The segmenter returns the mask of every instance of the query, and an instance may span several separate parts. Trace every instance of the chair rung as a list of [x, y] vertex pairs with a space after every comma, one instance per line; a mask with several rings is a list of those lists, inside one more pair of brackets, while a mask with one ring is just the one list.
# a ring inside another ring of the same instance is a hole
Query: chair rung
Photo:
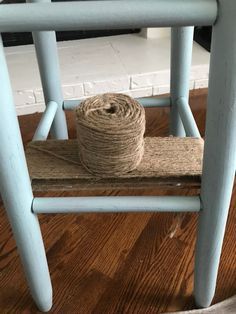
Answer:
[[199, 131], [195, 120], [189, 105], [187, 99], [183, 97], [180, 97], [177, 101], [176, 103], [178, 108], [178, 111], [180, 115], [186, 134], [186, 136], [195, 137], [196, 137], [200, 138], [201, 136]]
[[46, 106], [46, 108], [43, 114], [35, 133], [33, 137], [33, 141], [38, 140], [46, 140], [50, 131], [51, 126], [52, 124], [58, 108], [58, 104], [56, 102], [52, 101], [50, 101]]
[[217, 0], [191, 0], [187, 1], [179, 0], [150, 0], [148, 1], [88, 1], [49, 3], [34, 3], [3, 5], [0, 6], [0, 17], [1, 15], [0, 26], [1, 32], [41, 31], [46, 30], [74, 30], [78, 29], [89, 30], [93, 29], [126, 28], [163, 27], [178, 26], [213, 25], [217, 16]]
[[[152, 97], [147, 97], [145, 98], [137, 98], [137, 101], [145, 107], [170, 107], [171, 102], [171, 98], [169, 97], [162, 97], [158, 98]], [[63, 106], [64, 110], [73, 110], [79, 105], [80, 105], [83, 100], [78, 99], [76, 100], [72, 99], [74, 100], [66, 100], [63, 102]]]
[[200, 196], [108, 196], [88, 196], [86, 197], [38, 197], [34, 198], [32, 209], [34, 213], [68, 213], [105, 212], [156, 212], [199, 212], [201, 208]]

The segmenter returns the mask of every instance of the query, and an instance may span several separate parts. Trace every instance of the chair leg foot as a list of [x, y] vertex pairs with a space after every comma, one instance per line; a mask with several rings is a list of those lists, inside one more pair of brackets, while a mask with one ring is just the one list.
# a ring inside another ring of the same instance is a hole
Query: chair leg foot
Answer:
[[52, 306], [52, 288], [43, 241], [37, 216], [31, 210], [31, 206], [23, 206], [31, 204], [29, 203], [30, 198], [25, 195], [25, 204], [20, 197], [16, 202], [15, 206], [9, 207], [8, 199], [9, 197], [9, 193], [3, 195], [5, 206], [17, 245], [18, 250], [20, 255], [25, 274], [30, 290], [32, 296], [39, 309], [44, 312], [46, 312], [50, 310]]
[[51, 291], [46, 291], [46, 294], [45, 292], [41, 295], [37, 297], [37, 299], [34, 298], [35, 303], [36, 303], [39, 310], [43, 312], [48, 312], [52, 307], [53, 302], [52, 295], [52, 289], [49, 290]]
[[211, 304], [213, 299], [214, 295], [209, 297], [209, 296], [204, 295], [204, 293], [203, 293], [197, 289], [195, 290], [198, 290], [198, 291], [194, 293], [195, 303], [198, 309], [199, 308], [206, 308], [210, 307]]

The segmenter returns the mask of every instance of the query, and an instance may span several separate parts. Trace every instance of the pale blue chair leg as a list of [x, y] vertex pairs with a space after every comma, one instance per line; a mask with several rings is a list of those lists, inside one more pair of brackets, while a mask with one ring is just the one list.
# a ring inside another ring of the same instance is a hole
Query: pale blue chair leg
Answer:
[[185, 133], [183, 125], [179, 115], [176, 102], [179, 97], [183, 97], [188, 99], [189, 95], [189, 86], [190, 74], [192, 55], [193, 33], [194, 27], [173, 27], [171, 30], [171, 90], [170, 88], [171, 96], [171, 101], [170, 124], [170, 134], [174, 136], [184, 137]]
[[207, 113], [206, 134], [201, 192], [202, 210], [200, 214], [196, 252], [195, 273], [195, 296], [196, 302], [199, 307], [207, 307], [211, 304], [215, 291], [217, 275], [223, 240], [233, 185], [235, 172], [235, 163], [236, 149], [235, 145], [236, 125], [236, 26], [235, 18], [236, 6], [236, 0], [218, 0], [219, 9], [217, 22], [213, 27], [210, 69], [209, 94]]
[[43, 311], [49, 310], [52, 305], [52, 289], [43, 242], [37, 216], [33, 213], [31, 208], [33, 200], [31, 185], [26, 163], [23, 146], [15, 110], [6, 62], [3, 49], [2, 41], [0, 36], [0, 115], [1, 119], [0, 128], [0, 141], [1, 145], [0, 154], [0, 188], [1, 194], [12, 228], [32, 295], [39, 308]]
[[[54, 31], [41, 31], [37, 32], [32, 32], [37, 56], [40, 73], [43, 89], [45, 101], [45, 104], [47, 104], [51, 101], [55, 101], [58, 105], [58, 109], [51, 129], [51, 134], [54, 138], [59, 139], [68, 139], [68, 134], [65, 114], [63, 108], [63, 98], [61, 86], [60, 75], [60, 70], [57, 50], [56, 37]], [[27, 2], [50, 2], [50, 0], [27, 0]]]

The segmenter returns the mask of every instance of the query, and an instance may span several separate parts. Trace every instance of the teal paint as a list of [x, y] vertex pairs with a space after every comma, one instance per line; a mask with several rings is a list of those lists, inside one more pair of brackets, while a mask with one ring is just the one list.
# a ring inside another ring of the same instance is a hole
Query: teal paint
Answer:
[[236, 0], [219, 0], [219, 10], [217, 22], [213, 27], [211, 53], [210, 66], [209, 85], [204, 153], [201, 195], [202, 206], [203, 210], [200, 214], [196, 251], [195, 274], [195, 283], [194, 287], [196, 303], [200, 307], [207, 307], [211, 304], [215, 291], [217, 275], [225, 229], [235, 175], [235, 167], [236, 145], [235, 139], [236, 129], [236, 24], [235, 16], [236, 10]]
[[46, 140], [49, 134], [53, 121], [55, 118], [56, 113], [58, 109], [58, 105], [56, 102], [52, 101], [50, 101], [46, 106], [46, 108], [42, 116], [34, 135], [32, 140], [34, 141], [37, 140]]
[[215, 22], [217, 14], [217, 0], [154, 0], [138, 1], [130, 0], [128, 1], [88, 1], [48, 3], [18, 4], [2, 4], [0, 7], [0, 30], [3, 32], [12, 32], [54, 30], [73, 30], [78, 29], [82, 30], [103, 29], [135, 28], [154, 27], [185, 26], [200, 25], [211, 25]]
[[31, 210], [33, 196], [22, 142], [14, 103], [10, 83], [7, 66], [4, 54], [3, 46], [1, 36], [0, 39], [0, 117], [1, 121], [0, 126], [0, 190], [4, 205], [11, 225], [26, 276], [33, 298], [41, 311], [46, 311], [50, 309], [52, 305], [52, 289], [42, 237], [37, 217]]
[[[170, 97], [152, 98], [149, 97], [145, 98], [137, 98], [136, 100], [145, 107], [169, 107], [170, 105]], [[83, 100], [79, 100], [66, 100], [63, 102], [63, 106], [64, 110], [73, 110], [78, 106], [80, 105]]]
[[187, 99], [183, 97], [180, 97], [180, 98], [176, 100], [176, 103], [178, 111], [179, 114], [185, 130], [186, 136], [191, 137], [201, 138], [201, 136], [194, 118], [190, 107]]
[[140, 98], [136, 100], [143, 105], [145, 107], [169, 107], [171, 103], [171, 101], [170, 97], [166, 97], [154, 98], [149, 97], [145, 98]]
[[181, 97], [188, 99], [189, 95], [189, 88], [190, 74], [192, 55], [193, 35], [194, 27], [176, 27], [171, 29], [171, 80], [170, 84], [171, 102], [170, 125], [170, 135], [184, 137], [185, 133], [184, 127], [180, 117], [177, 104], [177, 100]]
[[191, 196], [124, 196], [96, 197], [92, 196], [93, 197], [47, 197], [35, 198], [33, 202], [33, 211], [36, 213], [75, 213], [98, 212], [170, 212], [183, 212], [187, 211], [192, 212], [196, 212], [200, 211], [200, 201], [199, 197]]
[[[57, 46], [55, 33], [54, 31], [48, 32], [39, 31], [39, 32], [32, 32], [35, 47], [40, 74], [45, 102], [46, 106], [50, 101], [54, 101], [58, 104], [58, 108], [53, 122], [52, 127], [50, 132], [53, 138], [60, 139], [68, 139], [68, 134], [65, 114], [63, 110], [63, 97], [61, 85], [60, 74], [60, 68], [59, 64]], [[51, 4], [49, 0], [26, 0], [29, 2], [33, 2], [31, 3], [25, 5], [37, 6], [37, 4], [44, 5]]]

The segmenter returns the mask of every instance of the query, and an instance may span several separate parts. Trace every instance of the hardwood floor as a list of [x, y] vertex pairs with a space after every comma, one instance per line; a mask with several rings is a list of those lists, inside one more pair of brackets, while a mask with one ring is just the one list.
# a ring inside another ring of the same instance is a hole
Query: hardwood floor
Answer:
[[[168, 311], [194, 309], [194, 301], [192, 296], [193, 284], [194, 253], [197, 219], [197, 214], [145, 213], [138, 214], [111, 214], [43, 215], [39, 216], [46, 249], [54, 293], [54, 303], [51, 313], [107, 314], [114, 313], [162, 313]], [[31, 297], [23, 274], [12, 233], [0, 200], [0, 313], [38, 313]], [[236, 194], [236, 189], [234, 189], [223, 250], [214, 302], [218, 302], [236, 293], [236, 240], [235, 236], [236, 214], [235, 210]], [[168, 134], [168, 109], [148, 109], [147, 114], [147, 136], [159, 135], [163, 136]], [[193, 92], [191, 96], [191, 105], [202, 134], [204, 130], [205, 118], [206, 90]], [[25, 144], [30, 140], [40, 117], [40, 113], [19, 118]], [[139, 194], [153, 194], [160, 195], [174, 194], [191, 195], [190, 190], [162, 190], [154, 191], [142, 190]], [[73, 115], [68, 115], [70, 136], [75, 137]], [[103, 195], [118, 195], [121, 191], [99, 191]], [[53, 193], [58, 196], [73, 195], [66, 193]], [[135, 195], [134, 191], [128, 190], [126, 194]], [[76, 195], [85, 195], [85, 191]]]

